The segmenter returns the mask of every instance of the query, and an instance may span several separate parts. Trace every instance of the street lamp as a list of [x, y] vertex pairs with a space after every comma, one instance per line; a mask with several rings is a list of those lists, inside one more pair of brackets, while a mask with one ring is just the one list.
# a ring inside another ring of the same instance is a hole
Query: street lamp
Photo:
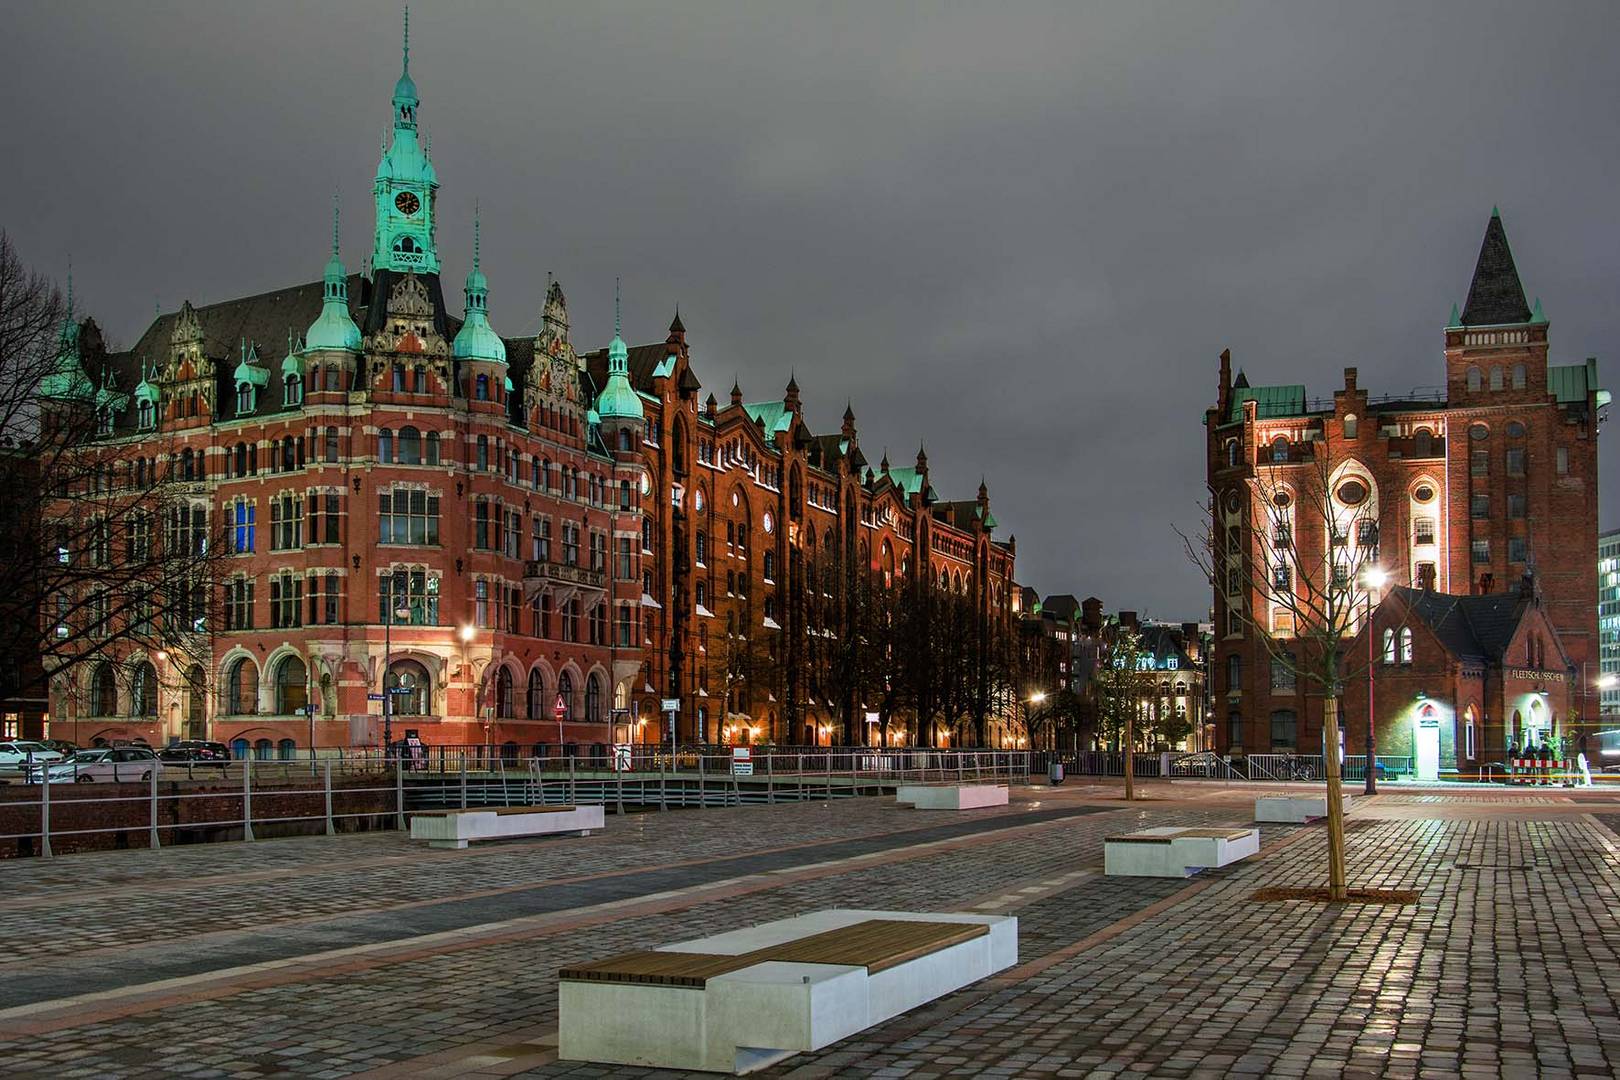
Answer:
[[[1376, 794], [1376, 741], [1374, 695], [1374, 683], [1376, 663], [1376, 641], [1372, 618], [1372, 591], [1382, 589], [1388, 578], [1387, 573], [1375, 565], [1364, 570], [1362, 576], [1367, 608], [1365, 626], [1368, 639], [1368, 667], [1367, 671], [1368, 705], [1368, 722], [1366, 744], [1366, 774], [1364, 792], [1367, 796]], [[1324, 747], [1326, 753], [1337, 753], [1336, 747]]]
[[[385, 612], [385, 651], [382, 678], [385, 759], [392, 747], [392, 730], [391, 726], [393, 690], [387, 683], [391, 664], [391, 627], [396, 620], [408, 621], [411, 615], [410, 610], [401, 599], [391, 598], [395, 601]], [[395, 578], [396, 589], [401, 579]]]

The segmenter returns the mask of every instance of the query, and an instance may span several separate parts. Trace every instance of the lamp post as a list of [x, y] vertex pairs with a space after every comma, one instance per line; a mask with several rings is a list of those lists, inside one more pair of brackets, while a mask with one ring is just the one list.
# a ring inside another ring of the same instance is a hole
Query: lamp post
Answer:
[[409, 620], [411, 612], [397, 596], [397, 586], [401, 579], [397, 577], [392, 580], [396, 587], [389, 591], [396, 594], [389, 597], [390, 603], [384, 612], [385, 620], [385, 649], [382, 679], [385, 760], [392, 747], [392, 730], [391, 726], [393, 689], [388, 685], [388, 677], [391, 664], [391, 627], [396, 619]]
[[1023, 731], [1026, 736], [1030, 735], [1029, 724], [1029, 705], [1038, 705], [1044, 702], [1047, 696], [1044, 691], [1037, 691], [1032, 693], [1024, 704]]
[[[1381, 589], [1387, 581], [1387, 574], [1379, 567], [1373, 566], [1366, 569], [1362, 575], [1367, 607], [1366, 628], [1368, 639], [1368, 667], [1367, 671], [1368, 713], [1366, 747], [1366, 774], [1364, 790], [1365, 795], [1376, 795], [1376, 733], [1374, 701], [1376, 656], [1376, 642], [1372, 618], [1372, 591]], [[1325, 752], [1336, 753], [1336, 747], [1327, 747]]]

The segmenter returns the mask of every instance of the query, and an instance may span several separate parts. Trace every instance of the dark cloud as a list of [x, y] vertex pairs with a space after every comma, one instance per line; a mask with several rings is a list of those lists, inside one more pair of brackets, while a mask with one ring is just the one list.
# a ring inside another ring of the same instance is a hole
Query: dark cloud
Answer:
[[[1257, 381], [1304, 381], [1325, 396], [1352, 363], [1375, 393], [1439, 384], [1444, 317], [1464, 293], [1490, 206], [1499, 203], [1529, 294], [1544, 298], [1559, 362], [1604, 354], [1615, 333], [1619, 71], [1611, 60], [1620, 20], [1612, 4], [755, 4], [416, 4], [412, 60], [443, 186], [441, 245], [452, 282], [467, 268], [473, 199], [481, 200], [494, 324], [509, 335], [535, 327], [547, 270], [563, 278], [581, 347], [609, 337], [613, 276], [624, 275], [627, 337], [656, 339], [679, 302], [703, 376], [722, 398], [736, 373], [750, 398], [774, 397], [796, 368], [812, 419], [831, 429], [850, 397], [869, 451], [907, 460], [924, 440], [942, 494], [968, 497], [983, 471], [1004, 527], [1019, 534], [1021, 577], [1043, 591], [1073, 591], [1166, 615], [1197, 615], [1208, 600], [1169, 526], [1195, 523], [1203, 476], [1201, 413], [1213, 394], [1217, 353], [1226, 346]], [[156, 302], [211, 301], [319, 276], [334, 188], [345, 205], [344, 255], [353, 267], [370, 248], [370, 181], [397, 66], [398, 4], [87, 4], [8, 4], [0, 54], [2, 224], [36, 265], [59, 273], [72, 252], [80, 295], [117, 339], [134, 340]]]

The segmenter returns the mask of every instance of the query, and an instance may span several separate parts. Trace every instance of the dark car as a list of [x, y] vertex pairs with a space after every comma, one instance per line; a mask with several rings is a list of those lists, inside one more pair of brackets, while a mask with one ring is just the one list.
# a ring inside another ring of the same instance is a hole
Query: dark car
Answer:
[[81, 748], [70, 740], [54, 739], [42, 739], [37, 741], [62, 754], [64, 759], [71, 758]]
[[161, 749], [158, 753], [159, 758], [166, 763], [216, 766], [222, 768], [227, 767], [231, 760], [231, 752], [225, 743], [201, 740], [180, 740]]

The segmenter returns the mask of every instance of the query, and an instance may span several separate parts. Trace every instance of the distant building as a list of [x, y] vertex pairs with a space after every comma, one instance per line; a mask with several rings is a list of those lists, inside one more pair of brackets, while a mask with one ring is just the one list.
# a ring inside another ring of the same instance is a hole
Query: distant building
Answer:
[[[1600, 713], [1602, 717], [1620, 717], [1620, 528], [1602, 534], [1599, 538], [1598, 561], [1598, 595], [1600, 670]], [[1612, 680], [1614, 685], [1601, 685]]]

